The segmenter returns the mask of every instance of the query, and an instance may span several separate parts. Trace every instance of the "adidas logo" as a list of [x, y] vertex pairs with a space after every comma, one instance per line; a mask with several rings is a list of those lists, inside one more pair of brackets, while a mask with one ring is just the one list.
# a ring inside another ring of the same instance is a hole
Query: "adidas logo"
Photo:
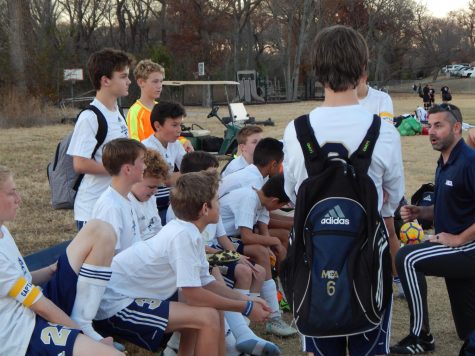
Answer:
[[330, 209], [326, 215], [322, 218], [321, 223], [321, 224], [334, 225], [349, 225], [350, 223], [349, 219], [346, 218], [344, 214], [339, 205], [336, 205], [334, 208]]
[[427, 201], [432, 202], [432, 197], [429, 195], [428, 195], [424, 197], [423, 200], [423, 201]]

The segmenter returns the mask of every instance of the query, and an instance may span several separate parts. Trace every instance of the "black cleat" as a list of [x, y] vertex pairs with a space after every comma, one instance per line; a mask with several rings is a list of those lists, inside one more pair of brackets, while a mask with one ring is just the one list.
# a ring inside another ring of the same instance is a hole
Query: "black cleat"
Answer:
[[423, 354], [433, 352], [435, 348], [435, 344], [433, 336], [429, 333], [430, 334], [422, 334], [418, 337], [412, 334], [410, 334], [395, 345], [390, 348], [390, 355], [408, 355]]

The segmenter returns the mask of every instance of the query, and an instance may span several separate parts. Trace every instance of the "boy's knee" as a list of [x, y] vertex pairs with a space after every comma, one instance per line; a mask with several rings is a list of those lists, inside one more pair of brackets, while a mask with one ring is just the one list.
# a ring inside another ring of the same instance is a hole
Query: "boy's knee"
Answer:
[[200, 318], [202, 325], [203, 328], [210, 328], [214, 329], [218, 331], [220, 330], [220, 316], [219, 311], [213, 308], [205, 307], [200, 309], [202, 309], [202, 315]]
[[237, 264], [235, 270], [235, 279], [240, 281], [241, 282], [249, 282], [249, 284], [252, 280], [252, 273], [251, 268], [247, 266], [242, 264]]
[[265, 279], [266, 272], [265, 268], [258, 264], [255, 264], [254, 266], [255, 272], [254, 277], [255, 275], [255, 279], [264, 281]]

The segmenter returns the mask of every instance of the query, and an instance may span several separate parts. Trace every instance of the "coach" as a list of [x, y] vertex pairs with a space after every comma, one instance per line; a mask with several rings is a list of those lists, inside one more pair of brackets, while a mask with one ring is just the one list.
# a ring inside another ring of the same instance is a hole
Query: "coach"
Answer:
[[466, 339], [471, 330], [475, 330], [475, 151], [466, 145], [462, 137], [462, 116], [460, 111], [455, 105], [443, 104], [429, 109], [429, 137], [433, 149], [441, 152], [435, 175], [435, 196], [434, 205], [429, 207], [405, 206], [401, 209], [401, 216], [406, 221], [411, 221], [417, 218], [434, 220], [435, 234], [427, 242], [417, 245], [409, 245], [402, 248], [397, 255], [396, 264], [408, 303], [410, 312], [410, 334], [396, 345], [391, 348], [391, 352], [397, 354], [421, 354], [435, 349], [434, 337], [430, 334], [427, 301], [426, 275], [444, 277], [449, 295], [453, 317], [458, 335], [462, 339]]

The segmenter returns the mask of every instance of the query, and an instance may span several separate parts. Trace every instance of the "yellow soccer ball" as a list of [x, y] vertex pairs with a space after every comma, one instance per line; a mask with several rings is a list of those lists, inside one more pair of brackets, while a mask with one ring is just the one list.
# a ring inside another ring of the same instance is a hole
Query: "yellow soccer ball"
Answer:
[[399, 233], [400, 240], [402, 243], [407, 244], [417, 244], [422, 242], [424, 238], [424, 232], [422, 228], [418, 223], [414, 222], [408, 222], [404, 224], [403, 224], [400, 230], [400, 235]]

